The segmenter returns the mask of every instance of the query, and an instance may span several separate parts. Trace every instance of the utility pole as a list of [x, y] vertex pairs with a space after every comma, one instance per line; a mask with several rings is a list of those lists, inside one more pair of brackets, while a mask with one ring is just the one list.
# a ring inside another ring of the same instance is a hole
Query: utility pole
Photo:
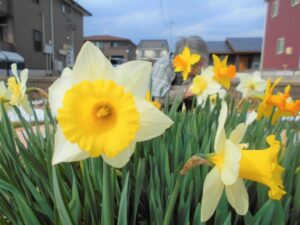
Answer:
[[169, 23], [170, 29], [170, 44], [169, 49], [170, 47], [170, 53], [172, 50], [173, 46], [172, 42], [173, 30], [173, 25], [175, 24], [173, 20], [171, 18]]

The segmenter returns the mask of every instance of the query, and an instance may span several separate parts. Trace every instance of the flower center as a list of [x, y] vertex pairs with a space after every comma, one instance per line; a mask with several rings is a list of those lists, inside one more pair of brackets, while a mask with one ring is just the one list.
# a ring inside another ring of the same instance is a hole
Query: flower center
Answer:
[[59, 109], [57, 118], [60, 126], [66, 139], [72, 143], [78, 144], [81, 149], [90, 153], [91, 157], [97, 157], [103, 153], [108, 157], [114, 157], [128, 147], [133, 140], [139, 128], [139, 114], [136, 108], [134, 97], [131, 93], [125, 92], [123, 86], [118, 86], [115, 82], [111, 81], [98, 80], [93, 82], [83, 81], [75, 85], [70, 89], [66, 93], [63, 100], [63, 106]]
[[255, 90], [255, 85], [256, 84], [250, 83], [248, 87], [250, 90]]
[[112, 112], [112, 108], [111, 106], [107, 104], [108, 105], [103, 105], [99, 106], [97, 110], [96, 111], [96, 117], [101, 118], [105, 118], [110, 116]]

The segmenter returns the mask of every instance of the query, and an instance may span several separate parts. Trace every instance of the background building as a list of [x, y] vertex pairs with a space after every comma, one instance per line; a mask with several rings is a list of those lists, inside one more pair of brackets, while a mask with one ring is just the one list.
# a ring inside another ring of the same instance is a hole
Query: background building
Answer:
[[300, 69], [300, 0], [266, 0], [267, 4], [268, 4], [267, 9], [266, 21], [264, 46], [263, 53], [263, 62], [262, 68], [265, 70], [285, 70], [283, 69], [295, 70]]
[[151, 40], [140, 40], [139, 44], [138, 44], [136, 52], [137, 58], [138, 59], [144, 60], [148, 60], [153, 62], [160, 58], [160, 57], [164, 56], [168, 54], [169, 48], [167, 40], [164, 39], [160, 40], [153, 40], [149, 39]]
[[55, 71], [60, 71], [66, 66], [73, 66], [75, 57], [81, 47], [83, 40], [83, 17], [92, 15], [81, 6], [72, 0], [0, 0], [0, 54], [4, 58], [12, 54], [17, 54], [24, 58], [25, 66], [31, 70], [31, 74], [35, 73], [41, 75]]
[[237, 70], [241, 72], [246, 70], [250, 70], [259, 69], [260, 65], [262, 44], [262, 38], [253, 38], [228, 38], [224, 41], [207, 41], [208, 48], [210, 55], [210, 64], [213, 64], [212, 55], [215, 54], [219, 56], [219, 57], [223, 58], [228, 54], [228, 63], [236, 66]]
[[121, 58], [127, 61], [136, 59], [136, 53], [135, 55], [136, 46], [130, 39], [119, 37], [108, 35], [96, 35], [94, 36], [88, 36], [84, 38], [84, 41], [90, 41], [94, 43], [104, 54], [107, 58]]

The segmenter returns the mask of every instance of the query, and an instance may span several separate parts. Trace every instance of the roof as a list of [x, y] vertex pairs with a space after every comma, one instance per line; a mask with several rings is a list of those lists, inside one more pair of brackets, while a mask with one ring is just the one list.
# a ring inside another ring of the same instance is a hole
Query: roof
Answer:
[[208, 41], [206, 42], [208, 49], [208, 50], [210, 53], [225, 54], [232, 54], [233, 52], [229, 47], [225, 41]]
[[134, 46], [134, 43], [129, 39], [115, 36], [107, 35], [91, 35], [93, 36], [88, 36], [84, 37], [84, 41], [124, 41], [131, 42]]
[[82, 6], [74, 0], [63, 0], [66, 2], [70, 4], [81, 13], [85, 16], [92, 16], [92, 14]]
[[146, 40], [140, 40], [139, 45], [138, 43], [138, 48], [153, 49], [163, 49], [161, 48], [169, 49], [168, 43], [167, 40], [163, 39], [150, 39]]
[[262, 50], [262, 43], [263, 39], [258, 37], [259, 38], [255, 38], [255, 37], [253, 38], [227, 38], [226, 41], [231, 49], [235, 52], [242, 53], [260, 53]]
[[263, 39], [261, 38], [253, 37], [255, 38], [249, 37], [251, 38], [228, 38], [227, 37], [225, 41], [208, 41], [206, 42], [210, 53], [223, 54], [227, 54], [246, 53], [261, 53], [262, 49], [262, 43]]

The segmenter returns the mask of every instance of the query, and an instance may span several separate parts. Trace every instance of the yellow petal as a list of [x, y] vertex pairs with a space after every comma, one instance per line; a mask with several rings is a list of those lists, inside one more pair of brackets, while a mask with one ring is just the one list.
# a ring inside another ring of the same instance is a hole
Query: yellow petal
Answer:
[[235, 209], [236, 213], [240, 215], [244, 215], [247, 213], [249, 206], [249, 199], [247, 191], [243, 182], [242, 179], [239, 178], [234, 184], [227, 186], [225, 186], [225, 190], [226, 192], [227, 198], [231, 206]]
[[204, 222], [208, 220], [213, 214], [219, 202], [222, 195], [224, 189], [224, 185], [221, 180], [219, 172], [217, 167], [214, 167], [207, 175], [204, 181], [203, 190], [203, 194], [201, 202], [201, 222]]
[[221, 65], [221, 63], [220, 58], [216, 55], [213, 54], [213, 58], [214, 66], [217, 67]]
[[201, 56], [197, 54], [192, 54], [190, 58], [190, 64], [192, 65], [198, 62], [201, 58]]
[[186, 60], [190, 58], [190, 49], [187, 47], [185, 47], [182, 53], [183, 58]]

